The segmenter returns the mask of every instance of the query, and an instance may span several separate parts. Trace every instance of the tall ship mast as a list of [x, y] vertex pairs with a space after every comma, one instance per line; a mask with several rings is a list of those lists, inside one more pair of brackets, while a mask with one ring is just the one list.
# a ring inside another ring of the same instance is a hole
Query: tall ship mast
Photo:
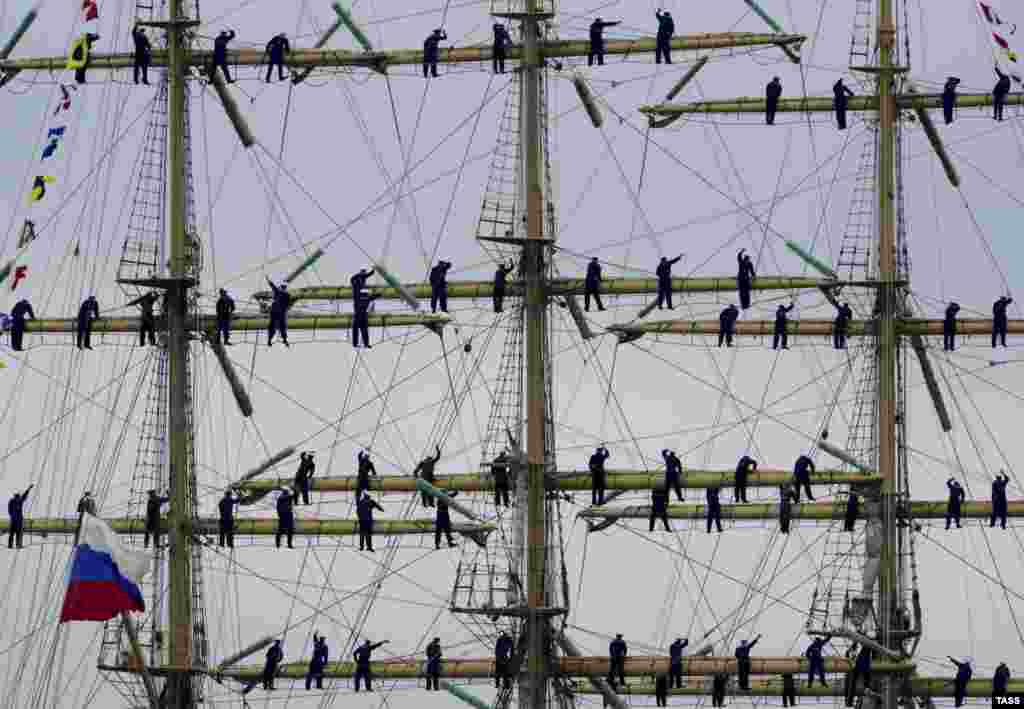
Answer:
[[[11, 202], [0, 286], [7, 289], [3, 365], [8, 505], [4, 687], [11, 706], [451, 706], [529, 709], [789, 700], [875, 708], [990, 702], [1006, 667], [1024, 674], [1019, 524], [1024, 504], [1014, 467], [1015, 343], [1024, 327], [1012, 299], [1014, 276], [997, 257], [1008, 227], [984, 210], [1020, 210], [1013, 181], [1022, 103], [1012, 7], [968, 2], [979, 57], [961, 84], [930, 66], [911, 40], [952, 37], [944, 12], [897, 0], [856, 0], [850, 8], [788, 9], [787, 32], [768, 5], [746, 0], [707, 9], [580, 6], [548, 0], [503, 0], [437, 7], [212, 8], [195, 0], [155, 0], [124, 6], [88, 1], [76, 8], [68, 53], [41, 29], [72, 18], [64, 10], [32, 8], [4, 27], [0, 72], [14, 126], [7, 152], [25, 159], [27, 201]], [[137, 580], [142, 606], [104, 615], [93, 600], [67, 610], [97, 528], [148, 569]], [[957, 286], [920, 287], [911, 266], [912, 242], [926, 266]], [[980, 166], [959, 145], [999, 138]], [[919, 176], [930, 177], [929, 207], [910, 209]], [[1009, 90], [976, 85], [992, 65]], [[718, 96], [730, 85], [750, 87], [756, 97]]]

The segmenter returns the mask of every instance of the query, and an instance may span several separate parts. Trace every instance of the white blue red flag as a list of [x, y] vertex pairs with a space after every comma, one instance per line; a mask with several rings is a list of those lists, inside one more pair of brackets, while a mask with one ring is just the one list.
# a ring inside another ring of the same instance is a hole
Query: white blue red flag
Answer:
[[150, 554], [124, 547], [116, 533], [103, 521], [85, 512], [82, 518], [82, 525], [69, 576], [60, 622], [75, 621], [106, 621], [125, 611], [145, 611], [145, 605], [140, 586], [150, 564]]

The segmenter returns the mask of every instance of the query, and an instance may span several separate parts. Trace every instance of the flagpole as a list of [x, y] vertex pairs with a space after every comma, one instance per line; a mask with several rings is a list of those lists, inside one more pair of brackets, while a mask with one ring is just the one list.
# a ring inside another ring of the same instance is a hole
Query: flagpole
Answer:
[[138, 638], [134, 622], [127, 611], [122, 611], [120, 615], [130, 641], [131, 648], [136, 661], [139, 665], [139, 670], [148, 696], [151, 709], [160, 709], [159, 700], [153, 680], [148, 671]]

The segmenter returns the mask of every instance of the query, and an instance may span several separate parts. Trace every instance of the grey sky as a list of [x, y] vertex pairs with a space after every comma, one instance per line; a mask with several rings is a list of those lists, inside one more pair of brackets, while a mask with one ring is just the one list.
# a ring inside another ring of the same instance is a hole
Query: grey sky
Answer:
[[[492, 77], [488, 66], [466, 64], [426, 84], [414, 66], [379, 74], [317, 72], [301, 87], [256, 82], [257, 68], [241, 68], [235, 92], [261, 145], [243, 152], [214, 96], [193, 83], [193, 141], [198, 216], [206, 237], [204, 296], [228, 286], [245, 310], [266, 276], [281, 278], [310, 250], [329, 243], [326, 255], [300, 284], [339, 283], [373, 257], [407, 280], [422, 278], [434, 257], [454, 261], [453, 278], [489, 278], [494, 268], [473, 238], [509, 76]], [[581, 111], [566, 70], [550, 76], [560, 273], [581, 274], [586, 255], [605, 260], [607, 274], [652, 272], [659, 255], [687, 254], [674, 274], [731, 275], [741, 246], [756, 253], [759, 273], [801, 274], [804, 267], [782, 244], [793, 238], [834, 264], [843, 236], [866, 125], [858, 116], [844, 135], [829, 114], [784, 116], [770, 129], [760, 116], [700, 118], [647, 134], [636, 107], [660, 99], [696, 54], [676, 52], [673, 68], [656, 67], [651, 56], [611, 58], [602, 70], [581, 69], [602, 101], [606, 127], [595, 131]], [[244, 425], [209, 350], [196, 346], [197, 452], [203, 511], [210, 513], [225, 483], [286, 444], [316, 450], [320, 474], [352, 474], [356, 450], [371, 444], [381, 473], [406, 473], [443, 436], [442, 475], [476, 468], [502, 346], [486, 302], [456, 302], [444, 341], [419, 329], [373, 332], [373, 352], [354, 358], [345, 333], [295, 333], [293, 349], [256, 347], [250, 334], [230, 354], [247, 375], [257, 414]], [[685, 466], [730, 469], [747, 449], [768, 467], [789, 467], [828, 418], [833, 440], [845, 441], [856, 392], [843, 359], [822, 341], [804, 340], [778, 359], [759, 341], [725, 355], [702, 340], [648, 338], [619, 349], [608, 335], [583, 346], [564, 311], [553, 307], [558, 461], [561, 467], [584, 467], [590, 447], [607, 441], [614, 467], [655, 467], [661, 447], [678, 449]], [[674, 634], [710, 635], [718, 654], [731, 654], [734, 641], [763, 631], [763, 655], [803, 652], [802, 627], [824, 551], [839, 543], [822, 528], [800, 523], [786, 540], [771, 522], [729, 528], [720, 538], [676, 521], [676, 535], [652, 534], [638, 521], [586, 539], [578, 496], [563, 508], [576, 640], [588, 652], [605, 654], [609, 636], [625, 632], [633, 654], [662, 654]], [[0, 476], [6, 494], [35, 481], [30, 516], [68, 515], [84, 488], [99, 492], [104, 513], [125, 516], [148, 387], [144, 354], [111, 337], [88, 356], [76, 355], [68, 339], [31, 337], [32, 350], [0, 372], [4, 439]], [[963, 176], [963, 198], [949, 187], [915, 122], [907, 127], [906, 197], [913, 290], [920, 312], [934, 316], [954, 297], [969, 315], [986, 316], [996, 296], [1017, 284], [1021, 113], [1010, 107], [1011, 120], [997, 126], [986, 111], [964, 111], [942, 132]], [[126, 312], [114, 279], [148, 107], [155, 89], [132, 87], [128, 71], [106, 79], [95, 71], [77, 100], [57, 185], [32, 217], [50, 225], [28, 253], [29, 279], [19, 287], [41, 315], [70, 317], [86, 294], [96, 292], [104, 312]], [[328, 634], [333, 658], [352, 652], [344, 643], [364, 596], [337, 599], [367, 583], [384, 555], [359, 555], [351, 542], [303, 541], [294, 552], [268, 550], [266, 540], [238, 550], [233, 564], [215, 552], [207, 556], [207, 619], [212, 661], [287, 625], [286, 660], [308, 656], [312, 630]], [[1022, 673], [1020, 530], [990, 534], [972, 522], [959, 534], [928, 524], [916, 542], [927, 629], [918, 658], [921, 674], [950, 673], [944, 655], [974, 655], [979, 676], [1003, 660]], [[1007, 468], [1013, 497], [1022, 494], [1014, 461], [1022, 452], [1015, 417], [1023, 393], [1015, 347], [993, 368], [987, 342], [977, 338], [948, 359], [935, 355], [957, 428], [941, 436], [912, 357], [908, 423], [913, 497], [940, 500], [949, 474], [965, 478], [969, 498], [988, 499], [991, 473]], [[7, 621], [0, 633], [0, 681], [8, 706], [85, 706], [95, 686], [98, 626], [79, 624], [54, 635], [68, 546], [34, 539], [23, 554], [0, 550]], [[853, 5], [765, 1], [786, 29], [810, 33], [801, 68], [771, 49], [713, 59], [680, 99], [759, 96], [771, 75], [780, 75], [786, 95], [826, 95], [847, 66]], [[421, 656], [425, 640], [440, 634], [452, 657], [490, 654], [446, 608], [461, 551], [433, 553], [430, 541], [407, 538], [394, 561], [403, 573], [388, 578], [362, 635], [392, 641], [378, 656]], [[962, 91], [990, 91], [995, 80], [987, 39], [970, 2], [909, 4], [912, 77], [934, 91], [951, 72], [963, 78]], [[23, 74], [3, 91], [7, 116], [0, 161], [4, 261], [11, 257], [25, 209], [25, 190], [55, 98], [55, 76]], [[206, 41], [226, 26], [238, 30], [237, 46], [261, 47], [278, 30], [305, 48], [332, 18], [329, 6], [304, 3], [202, 3]], [[416, 47], [442, 19], [438, 0], [410, 0], [400, 4], [357, 2], [354, 12], [378, 47]], [[353, 697], [347, 681], [330, 700], [294, 688], [249, 695], [251, 705], [382, 707], [440, 706], [456, 700], [404, 684], [387, 695]], [[653, 35], [655, 3], [559, 3], [559, 37], [583, 37], [593, 13], [624, 22], [608, 36]], [[678, 33], [765, 29], [740, 0], [696, 5], [670, 0]], [[15, 55], [63, 54], [77, 26], [77, 13], [50, 3]], [[489, 42], [489, 2], [451, 3], [443, 22], [454, 45]], [[132, 3], [101, 2], [100, 51], [127, 51]], [[685, 298], [678, 317], [713, 317], [734, 295]], [[611, 300], [594, 327], [631, 319], [643, 304], [637, 299]], [[416, 194], [393, 209], [391, 187], [404, 173], [403, 148], [417, 167], [407, 178]], [[348, 497], [324, 498], [302, 515], [352, 517]], [[18, 0], [0, 4], [0, 37], [7, 37], [31, 3]], [[800, 297], [797, 317], [831, 316], [821, 295]], [[474, 387], [454, 426], [446, 426], [452, 392]], [[410, 500], [400, 496], [383, 499], [389, 517], [403, 514]], [[777, 302], [763, 297], [747, 317], [769, 317]], [[118, 706], [108, 685], [91, 705]], [[746, 583], [771, 589], [743, 600]], [[342, 30], [330, 46], [355, 46]], [[1003, 579], [1006, 593], [981, 574]], [[490, 698], [486, 682], [472, 690]]]

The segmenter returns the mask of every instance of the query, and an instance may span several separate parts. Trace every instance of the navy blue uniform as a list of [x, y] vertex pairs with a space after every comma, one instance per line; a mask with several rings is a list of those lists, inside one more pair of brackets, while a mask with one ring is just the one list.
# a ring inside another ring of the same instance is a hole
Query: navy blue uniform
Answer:
[[154, 306], [159, 296], [155, 293], [149, 293], [139, 301], [139, 306], [141, 310], [139, 337], [139, 346], [145, 346], [147, 338], [151, 346], [155, 346], [155, 327], [156, 323], [155, 319]]
[[1009, 669], [1005, 663], [1000, 663], [993, 676], [993, 696], [1004, 696], [1007, 694], [1008, 684], [1010, 677], [1010, 673]]
[[90, 296], [81, 305], [78, 313], [77, 326], [77, 336], [76, 345], [78, 349], [92, 349], [91, 344], [91, 336], [93, 320], [99, 317], [98, 303], [94, 296]]
[[942, 95], [942, 99], [944, 119], [947, 125], [953, 123], [954, 110], [957, 94], [956, 90], [961, 80], [955, 77], [949, 77], [945, 83]]
[[944, 351], [955, 351], [956, 322], [957, 315], [961, 307], [956, 302], [952, 302], [946, 307], [943, 325]]
[[309, 505], [310, 482], [315, 472], [316, 467], [311, 453], [302, 453], [300, 456], [300, 463], [295, 476], [294, 485], [296, 492], [296, 503], [298, 500], [298, 496], [301, 495], [304, 505]]
[[[440, 450], [438, 445], [435, 456], [428, 456], [419, 462], [413, 472], [414, 477], [421, 477], [424, 481], [433, 485], [435, 481], [435, 467], [440, 457]], [[435, 504], [434, 497], [424, 492], [421, 495], [423, 507], [434, 507]]]
[[669, 12], [664, 12], [656, 11], [655, 15], [658, 22], [658, 26], [656, 40], [656, 63], [661, 63], [663, 57], [666, 64], [671, 64], [671, 41], [675, 30], [674, 21]]
[[234, 81], [230, 75], [227, 64], [227, 44], [236, 37], [236, 33], [233, 31], [221, 31], [214, 41], [213, 60], [213, 65], [210, 72], [211, 77], [218, 67], [221, 69], [227, 82], [232, 84]]
[[287, 312], [292, 302], [291, 296], [287, 291], [286, 284], [279, 287], [267, 278], [267, 280], [272, 289], [273, 297], [270, 312], [270, 318], [268, 330], [268, 347], [271, 346], [275, 332], [280, 332], [281, 338], [285, 345], [289, 346], [287, 334]]
[[819, 678], [822, 686], [828, 686], [825, 679], [825, 671], [824, 658], [822, 652], [824, 645], [830, 641], [832, 636], [828, 635], [822, 638], [816, 638], [806, 650], [805, 655], [809, 663], [808, 678], [808, 687], [813, 686], [814, 679], [817, 674]]
[[664, 525], [665, 531], [672, 532], [668, 520], [668, 511], [669, 495], [667, 489], [659, 486], [652, 490], [651, 505], [651, 509], [649, 521], [649, 531], [653, 533], [656, 519], [661, 519]]
[[369, 490], [369, 476], [378, 474], [368, 453], [361, 451], [357, 455], [358, 470], [357, 473], [357, 496]]
[[[731, 305], [721, 311], [720, 316], [720, 328], [718, 346], [721, 347], [725, 343], [727, 347], [732, 347], [736, 321], [739, 315], [739, 310], [733, 305]], [[749, 305], [749, 294], [747, 300]]]
[[372, 691], [372, 677], [370, 669], [370, 664], [372, 657], [372, 652], [385, 644], [386, 641], [371, 644], [368, 639], [363, 645], [357, 648], [353, 654], [356, 663], [355, 684], [355, 691], [359, 692], [360, 678], [364, 679], [366, 691]]
[[609, 22], [596, 18], [589, 27], [589, 35], [590, 43], [588, 57], [588, 66], [592, 66], [596, 57], [598, 65], [604, 65], [604, 60], [605, 46], [603, 32], [605, 28], [614, 26], [621, 23], [618, 21]]
[[293, 508], [298, 499], [298, 495], [288, 492], [283, 492], [278, 498], [276, 502], [276, 508], [278, 519], [278, 528], [275, 537], [275, 544], [279, 548], [282, 535], [287, 536], [287, 544], [289, 549], [293, 549], [293, 537], [295, 529], [294, 511]]
[[778, 77], [774, 77], [766, 86], [766, 125], [774, 125], [778, 104], [782, 91], [782, 86]]
[[24, 505], [27, 500], [33, 485], [31, 485], [22, 493], [16, 493], [9, 501], [8, 506], [8, 510], [10, 521], [8, 548], [23, 548], [24, 518]]
[[674, 451], [664, 450], [662, 454], [666, 467], [666, 472], [665, 479], [666, 489], [674, 489], [680, 502], [684, 502], [684, 497], [681, 484], [682, 470], [681, 462]]
[[784, 534], [789, 534], [792, 516], [792, 506], [796, 497], [796, 493], [792, 485], [787, 484], [780, 487], [780, 532]]
[[17, 302], [11, 311], [11, 345], [13, 350], [18, 351], [23, 351], [23, 337], [26, 325], [26, 318], [35, 319], [34, 312], [29, 302], [23, 299]]
[[371, 269], [368, 271], [364, 268], [349, 278], [353, 296], [366, 287], [367, 280], [375, 273], [375, 269]]
[[148, 85], [148, 68], [151, 62], [151, 44], [143, 28], [138, 26], [133, 29], [132, 35], [134, 46], [133, 66], [134, 78], [134, 83], [138, 85], [139, 81], [140, 69], [142, 76], [142, 83]]
[[999, 78], [993, 90], [994, 119], [1002, 122], [1006, 97], [1010, 91], [1011, 85], [1010, 77], [1000, 71], [997, 65], [995, 71]]
[[965, 493], [963, 488], [960, 483], [951, 478], [947, 482], [947, 487], [949, 491], [949, 495], [947, 504], [946, 523], [946, 530], [950, 529], [951, 522], [955, 521], [957, 528], [961, 528], [961, 515], [962, 503], [965, 498]]
[[310, 690], [313, 680], [315, 679], [317, 689], [322, 689], [323, 676], [326, 665], [328, 661], [329, 651], [325, 638], [318, 636], [314, 633], [314, 650], [308, 670], [306, 678], [306, 691]]
[[219, 514], [219, 546], [233, 548], [235, 522], [234, 521], [234, 507], [239, 504], [239, 501], [231, 495], [230, 491], [218, 502]]
[[276, 674], [278, 666], [283, 659], [283, 651], [281, 647], [279, 639], [267, 650], [264, 669], [262, 678], [263, 688], [268, 691], [274, 690], [274, 678]]
[[672, 286], [671, 269], [673, 265], [679, 261], [682, 257], [680, 256], [670, 260], [663, 256], [656, 269], [657, 281], [657, 308], [663, 309], [663, 303], [668, 305], [668, 309], [674, 309], [672, 302]]
[[[437, 498], [437, 502], [435, 522], [435, 548], [440, 550], [440, 541], [443, 532], [445, 536], [449, 547], [456, 547], [452, 534], [451, 523], [449, 508], [447, 501], [443, 498]], [[445, 492], [449, 498], [453, 498], [458, 495], [457, 491], [452, 490]]]
[[585, 311], [589, 312], [591, 296], [593, 297], [599, 311], [605, 310], [600, 297], [600, 284], [602, 280], [601, 266], [597, 259], [593, 258], [588, 265], [585, 280], [584, 298], [585, 304]]
[[161, 507], [169, 501], [169, 497], [159, 497], [152, 491], [147, 499], [146, 522], [144, 540], [144, 548], [148, 547], [151, 535], [153, 539], [154, 547], [160, 547], [160, 535]]
[[423, 77], [428, 78], [428, 69], [431, 76], [435, 78], [438, 76], [437, 69], [437, 65], [439, 57], [439, 43], [447, 39], [447, 35], [443, 29], [435, 29], [424, 42]]
[[990, 527], [994, 527], [998, 518], [1000, 519], [1002, 528], [1005, 529], [1007, 520], [1008, 510], [1008, 503], [1006, 489], [1009, 479], [1004, 473], [996, 476], [992, 484], [992, 510], [990, 518]]
[[761, 636], [759, 636], [749, 643], [742, 643], [737, 648], [735, 652], [738, 668], [738, 682], [740, 689], [749, 690], [749, 677], [751, 669], [751, 664], [750, 653], [752, 649], [757, 643]]
[[783, 707], [791, 707], [796, 705], [796, 692], [795, 679], [791, 673], [783, 673], [782, 678], [783, 689], [782, 691]]
[[688, 645], [688, 639], [680, 639], [674, 641], [670, 646], [670, 665], [669, 674], [670, 686], [674, 685], [677, 689], [682, 687], [682, 657], [683, 651]]
[[231, 322], [235, 309], [235, 303], [225, 290], [222, 289], [216, 304], [216, 315], [217, 341], [221, 342], [225, 345], [230, 345], [230, 334]]
[[353, 295], [353, 301], [354, 313], [352, 323], [352, 344], [354, 348], [358, 348], [358, 342], [361, 334], [364, 348], [370, 348], [368, 331], [369, 309], [371, 303], [375, 300], [380, 297], [380, 293], [371, 295], [364, 290], [358, 292]]
[[495, 677], [494, 675], [495, 688], [499, 688], [499, 683], [502, 682], [505, 688], [511, 688], [511, 681], [512, 677], [511, 668], [511, 658], [514, 645], [513, 639], [506, 633], [502, 633], [496, 641], [495, 650]]
[[815, 499], [812, 494], [811, 487], [811, 480], [810, 475], [815, 472], [815, 466], [813, 461], [806, 455], [800, 455], [796, 461], [794, 467], [794, 471], [796, 495], [796, 502], [800, 501], [800, 489], [803, 488], [806, 493], [807, 498], [812, 501]]
[[857, 685], [858, 679], [863, 679], [866, 687], [871, 682], [872, 660], [872, 652], [869, 647], [865, 646], [860, 649], [854, 664], [854, 668], [847, 680], [845, 703], [847, 707], [854, 707], [854, 699], [857, 693]]
[[855, 492], [850, 492], [847, 499], [844, 521], [844, 531], [851, 532], [855, 531], [855, 523], [858, 516], [860, 498]]
[[624, 685], [625, 681], [624, 671], [625, 667], [625, 659], [628, 653], [627, 643], [623, 640], [621, 633], [609, 644], [610, 667], [608, 681], [612, 684], [613, 688], [616, 687], [615, 677], [617, 676], [620, 682]]
[[266, 54], [269, 55], [269, 61], [267, 69], [265, 81], [269, 84], [271, 77], [272, 69], [276, 65], [278, 69], [279, 80], [285, 80], [285, 76], [283, 67], [285, 55], [290, 53], [290, 45], [285, 34], [279, 34], [272, 38], [266, 46]]
[[494, 459], [491, 466], [491, 470], [494, 483], [494, 501], [496, 508], [504, 505], [507, 509], [510, 505], [509, 492], [509, 463], [507, 454], [503, 452]]
[[852, 91], [844, 85], [841, 78], [833, 85], [834, 99], [833, 105], [836, 115], [837, 123], [839, 130], [845, 130], [847, 126], [846, 119], [846, 114], [848, 106], [848, 98], [854, 95]]
[[494, 73], [504, 73], [506, 56], [507, 46], [511, 44], [511, 38], [505, 26], [497, 23], [493, 27], [492, 64]]
[[447, 302], [447, 283], [446, 276], [448, 271], [452, 266], [451, 262], [441, 261], [432, 268], [429, 276], [429, 280], [431, 287], [431, 306], [432, 312], [436, 313], [439, 304], [442, 312], [448, 313]]
[[588, 463], [592, 481], [592, 505], [603, 505], [606, 485], [606, 474], [604, 466], [606, 460], [611, 456], [605, 447], [598, 447], [591, 456]]
[[746, 310], [751, 306], [750, 295], [753, 281], [756, 277], [756, 273], [750, 255], [745, 253], [745, 249], [741, 249], [737, 255], [738, 268], [737, 279], [737, 286], [739, 294], [741, 309]]
[[949, 656], [950, 661], [957, 666], [957, 673], [954, 682], [955, 707], [959, 707], [963, 705], [966, 694], [968, 684], [973, 674], [973, 670], [969, 662], [960, 662]]
[[1008, 328], [1007, 309], [1008, 305], [1012, 303], [1014, 299], [1007, 297], [1000, 297], [993, 305], [993, 320], [992, 347], [995, 348], [998, 340], [1005, 349], [1006, 345], [1006, 339]]
[[757, 470], [757, 461], [748, 456], [744, 455], [738, 462], [735, 470], [734, 481], [734, 502], [748, 503], [746, 494], [749, 472]]
[[359, 529], [360, 545], [360, 551], [367, 550], [373, 553], [373, 538], [372, 538], [374, 522], [373, 517], [373, 510], [384, 511], [382, 507], [368, 495], [364, 494], [357, 503], [357, 512]]
[[493, 306], [495, 314], [503, 312], [503, 302], [506, 290], [506, 281], [507, 277], [514, 269], [514, 264], [509, 264], [508, 266], [500, 265], [495, 273], [493, 285]]
[[426, 648], [427, 664], [426, 671], [427, 677], [426, 690], [439, 691], [439, 679], [441, 671], [442, 652], [439, 638], [435, 638]]
[[788, 334], [787, 330], [788, 314], [795, 307], [793, 303], [788, 306], [778, 305], [774, 325], [773, 346], [773, 350], [778, 350], [781, 342], [781, 349], [788, 349]]
[[840, 350], [846, 349], [846, 341], [848, 333], [849, 323], [853, 316], [852, 308], [846, 303], [844, 303], [837, 308], [837, 315], [834, 322], [833, 343], [835, 349]]
[[723, 532], [722, 531], [721, 519], [720, 488], [709, 488], [706, 490], [707, 512], [707, 532], [710, 533], [713, 521], [716, 526], [719, 533]]

